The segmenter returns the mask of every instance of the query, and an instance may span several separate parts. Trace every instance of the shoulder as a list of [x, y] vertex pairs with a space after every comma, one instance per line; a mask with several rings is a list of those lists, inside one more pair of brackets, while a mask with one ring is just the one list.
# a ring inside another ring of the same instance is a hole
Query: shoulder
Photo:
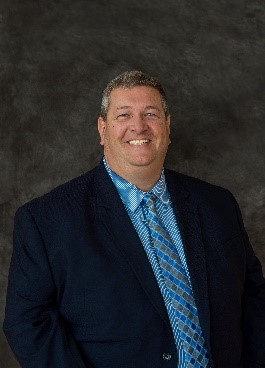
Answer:
[[189, 194], [191, 194], [196, 201], [204, 203], [211, 202], [219, 202], [225, 200], [234, 202], [235, 200], [231, 192], [227, 189], [217, 185], [212, 184], [206, 181], [190, 176], [171, 170], [165, 168], [165, 175], [167, 183], [171, 192], [178, 191], [184, 191]]
[[[170, 170], [166, 170], [165, 174], [169, 192], [174, 203], [176, 204], [177, 208], [185, 203], [192, 210], [199, 211], [201, 221], [205, 221], [205, 223], [218, 224], [218, 229], [214, 228], [216, 232], [220, 228], [229, 230], [231, 234], [235, 233], [234, 229], [239, 229], [239, 233], [243, 227], [242, 216], [237, 202], [231, 192], [224, 188], [193, 177], [178, 173]], [[220, 224], [225, 225], [225, 227], [220, 227]]]
[[95, 178], [102, 169], [99, 165], [91, 170], [60, 185], [45, 194], [35, 198], [24, 204], [17, 210], [16, 217], [23, 213], [28, 212], [35, 217], [39, 214], [43, 215], [62, 216], [64, 212], [77, 208], [82, 208], [93, 198], [95, 198]]

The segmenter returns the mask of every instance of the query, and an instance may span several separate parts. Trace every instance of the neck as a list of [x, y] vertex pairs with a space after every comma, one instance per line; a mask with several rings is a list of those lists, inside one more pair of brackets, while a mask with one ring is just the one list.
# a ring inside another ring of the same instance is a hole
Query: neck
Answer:
[[155, 169], [153, 167], [145, 166], [137, 166], [128, 169], [124, 168], [120, 169], [119, 167], [114, 166], [109, 163], [105, 157], [108, 165], [111, 169], [113, 171], [124, 179], [133, 184], [142, 191], [147, 192], [151, 190], [155, 185], [160, 178], [163, 166]]
[[145, 192], [152, 190], [152, 189], [160, 178], [162, 168], [159, 172], [155, 173], [157, 174], [152, 173], [152, 175], [146, 171], [141, 170], [140, 171], [138, 167], [137, 172], [138, 173], [128, 173], [128, 175], [122, 175], [118, 173], [118, 175], [122, 176], [123, 178], [136, 186], [136, 187]]

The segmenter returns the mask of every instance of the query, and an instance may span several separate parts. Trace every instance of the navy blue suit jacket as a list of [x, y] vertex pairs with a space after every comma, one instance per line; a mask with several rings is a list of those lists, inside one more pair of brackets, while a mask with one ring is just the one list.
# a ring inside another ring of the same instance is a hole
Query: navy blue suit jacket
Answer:
[[[102, 161], [99, 166], [85, 174], [22, 206], [15, 215], [14, 248], [11, 262], [4, 329], [10, 345], [23, 368], [177, 368], [177, 354], [165, 306], [153, 272], [138, 236]], [[185, 251], [201, 325], [211, 358], [208, 367], [223, 368], [249, 367], [254, 368], [265, 367], [265, 283], [260, 265], [249, 243], [237, 204], [231, 194], [223, 189], [169, 170], [165, 170], [167, 184], [181, 228]]]

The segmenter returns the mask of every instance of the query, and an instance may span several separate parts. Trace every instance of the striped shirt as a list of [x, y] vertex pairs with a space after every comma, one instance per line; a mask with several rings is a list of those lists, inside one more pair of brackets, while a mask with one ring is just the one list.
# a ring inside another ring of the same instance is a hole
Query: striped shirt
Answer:
[[[133, 184], [125, 180], [110, 169], [104, 156], [103, 160], [105, 167], [113, 182], [116, 188], [128, 214], [138, 234], [151, 265], [165, 303], [171, 325], [172, 327], [176, 317], [175, 309], [172, 306], [171, 299], [164, 281], [164, 278], [161, 272], [155, 252], [150, 239], [150, 234], [147, 223], [145, 221], [143, 210], [141, 203], [147, 192], [142, 191]], [[157, 209], [158, 215], [164, 228], [168, 233], [174, 246], [175, 246], [187, 275], [191, 287], [190, 277], [185, 255], [178, 222], [174, 212], [170, 197], [165, 180], [164, 172], [162, 171], [160, 178], [151, 191], [158, 199]], [[172, 329], [178, 353], [179, 362], [177, 368], [182, 368], [186, 367], [185, 360], [185, 353], [182, 346], [182, 341], [180, 335]]]

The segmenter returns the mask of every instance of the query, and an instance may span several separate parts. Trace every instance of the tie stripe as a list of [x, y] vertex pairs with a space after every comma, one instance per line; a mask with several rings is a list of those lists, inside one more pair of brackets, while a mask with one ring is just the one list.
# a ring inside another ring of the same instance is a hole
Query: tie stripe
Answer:
[[150, 238], [155, 250], [163, 279], [173, 308], [175, 317], [172, 326], [174, 335], [178, 336], [179, 341], [176, 345], [183, 344], [185, 355], [185, 368], [205, 368], [208, 363], [208, 355], [204, 345], [204, 340], [199, 322], [197, 310], [194, 299], [191, 286], [184, 267], [170, 237], [161, 224], [155, 207], [156, 195], [147, 193], [143, 199], [142, 203], [146, 221], [147, 221], [150, 234]]

